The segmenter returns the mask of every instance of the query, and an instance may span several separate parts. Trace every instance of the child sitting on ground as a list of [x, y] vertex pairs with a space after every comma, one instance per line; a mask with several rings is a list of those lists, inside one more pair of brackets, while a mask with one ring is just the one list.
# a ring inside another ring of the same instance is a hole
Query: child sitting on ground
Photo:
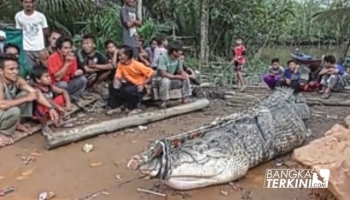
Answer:
[[321, 67], [317, 65], [310, 65], [309, 67], [310, 71], [308, 77], [308, 79], [307, 84], [304, 85], [302, 89], [306, 92], [311, 92], [319, 90], [321, 85], [320, 84], [321, 78], [322, 78], [319, 74]]
[[[42, 93], [49, 101], [53, 105], [52, 109], [56, 109], [60, 116], [59, 124], [55, 124], [59, 127], [71, 127], [74, 125], [68, 122], [63, 120], [63, 115], [65, 111], [70, 111], [72, 108], [69, 93], [65, 90], [60, 88], [53, 85], [49, 74], [47, 68], [40, 66], [36, 66], [32, 69], [31, 76], [33, 83], [34, 88], [42, 92]], [[48, 125], [49, 117], [48, 113], [50, 109], [38, 103], [35, 107], [34, 114], [39, 120], [42, 125], [42, 131], [43, 135], [51, 134], [52, 132]], [[66, 107], [65, 109], [63, 108], [64, 104]]]
[[291, 60], [290, 59], [287, 63], [288, 67], [284, 72], [282, 78], [278, 81], [277, 86], [280, 87], [288, 87], [293, 88], [295, 93], [301, 92], [300, 91], [300, 81], [301, 73], [300, 73], [296, 64], [295, 61]]
[[284, 72], [284, 68], [279, 64], [279, 59], [277, 58], [273, 58], [271, 61], [271, 65], [268, 69], [268, 70], [267, 74], [263, 77], [264, 82], [268, 85], [269, 88], [273, 90], [278, 82], [282, 76]]

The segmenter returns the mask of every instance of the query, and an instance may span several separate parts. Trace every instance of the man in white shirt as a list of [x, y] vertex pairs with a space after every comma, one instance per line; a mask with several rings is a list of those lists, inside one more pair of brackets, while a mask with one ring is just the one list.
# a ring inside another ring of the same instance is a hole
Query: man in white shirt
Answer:
[[45, 48], [44, 34], [47, 35], [48, 27], [47, 21], [45, 15], [35, 10], [34, 9], [34, 0], [21, 0], [23, 6], [23, 10], [19, 12], [15, 15], [16, 28], [22, 30], [23, 34], [23, 48], [26, 53], [27, 61], [31, 68], [39, 63], [39, 52]]
[[6, 40], [6, 33], [4, 31], [0, 30], [0, 53], [4, 52], [3, 51], [4, 43]]

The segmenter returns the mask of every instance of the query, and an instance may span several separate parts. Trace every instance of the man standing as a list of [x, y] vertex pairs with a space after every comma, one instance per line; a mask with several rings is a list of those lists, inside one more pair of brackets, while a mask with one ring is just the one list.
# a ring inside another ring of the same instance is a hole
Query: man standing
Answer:
[[16, 28], [22, 30], [23, 34], [23, 48], [26, 54], [27, 61], [31, 68], [35, 65], [39, 64], [39, 52], [45, 48], [44, 33], [47, 35], [48, 27], [47, 21], [45, 15], [35, 10], [34, 9], [34, 0], [21, 0], [24, 9], [16, 14], [15, 17]]
[[137, 18], [135, 4], [135, 0], [126, 0], [124, 6], [122, 7], [120, 16], [122, 24], [122, 36], [123, 44], [132, 47], [133, 51], [133, 55], [134, 59], [138, 59], [139, 55], [139, 46], [136, 27], [140, 27], [142, 25], [141, 21]]
[[57, 52], [51, 55], [48, 60], [48, 70], [51, 77], [53, 83], [57, 86], [68, 91], [73, 101], [78, 101], [81, 95], [87, 84], [87, 80], [85, 76], [83, 76], [83, 71], [77, 68], [77, 61], [72, 51], [72, 47], [73, 43], [71, 39], [67, 38], [60, 37], [56, 42]]

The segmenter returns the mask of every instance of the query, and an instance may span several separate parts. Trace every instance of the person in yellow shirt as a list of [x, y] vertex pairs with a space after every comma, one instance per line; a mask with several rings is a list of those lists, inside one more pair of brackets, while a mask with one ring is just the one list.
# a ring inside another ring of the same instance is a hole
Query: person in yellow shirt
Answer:
[[154, 70], [144, 65], [144, 64], [133, 59], [133, 51], [132, 47], [126, 46], [122, 46], [119, 51], [120, 55], [120, 61], [118, 64], [117, 69], [114, 80], [109, 86], [109, 92], [108, 105], [111, 109], [107, 111], [106, 115], [110, 115], [120, 113], [123, 106], [125, 106], [129, 114], [135, 114], [139, 112], [138, 105], [146, 93], [145, 85], [151, 82], [155, 74]]

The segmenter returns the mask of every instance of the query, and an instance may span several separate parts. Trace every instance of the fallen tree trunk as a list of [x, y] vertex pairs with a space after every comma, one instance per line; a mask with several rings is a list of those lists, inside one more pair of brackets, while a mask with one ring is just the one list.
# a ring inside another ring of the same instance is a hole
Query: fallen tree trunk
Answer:
[[[265, 84], [263, 85], [255, 86], [251, 85], [253, 86], [246, 86], [245, 91], [256, 90], [264, 91], [269, 90], [270, 90]], [[347, 86], [343, 89], [345, 89], [345, 91], [350, 91], [350, 86]], [[232, 86], [233, 89], [239, 89], [238, 86]]]
[[350, 106], [350, 100], [338, 99], [328, 99], [312, 98], [307, 98], [307, 104], [310, 105], [316, 105], [333, 106]]
[[[315, 105], [334, 106], [345, 106], [343, 107], [349, 106], [350, 108], [350, 100], [342, 99], [343, 98], [337, 99], [332, 99], [334, 97], [331, 97], [331, 99], [325, 99], [312, 97], [313, 96], [308, 94], [303, 96], [307, 99], [306, 100], [308, 105], [311, 106]], [[240, 94], [236, 96], [235, 96], [231, 99], [229, 99], [229, 106], [241, 106], [254, 101], [255, 100], [264, 96], [266, 95], [258, 95], [244, 94]]]
[[205, 99], [201, 99], [194, 102], [170, 108], [157, 111], [128, 116], [123, 118], [114, 119], [106, 121], [96, 123], [80, 127], [78, 127], [54, 133], [50, 135], [45, 136], [46, 144], [46, 149], [51, 149], [95, 136], [116, 131], [123, 129], [147, 124], [153, 122], [163, 120], [167, 118], [188, 113], [196, 111], [204, 108], [209, 106], [209, 100]]

